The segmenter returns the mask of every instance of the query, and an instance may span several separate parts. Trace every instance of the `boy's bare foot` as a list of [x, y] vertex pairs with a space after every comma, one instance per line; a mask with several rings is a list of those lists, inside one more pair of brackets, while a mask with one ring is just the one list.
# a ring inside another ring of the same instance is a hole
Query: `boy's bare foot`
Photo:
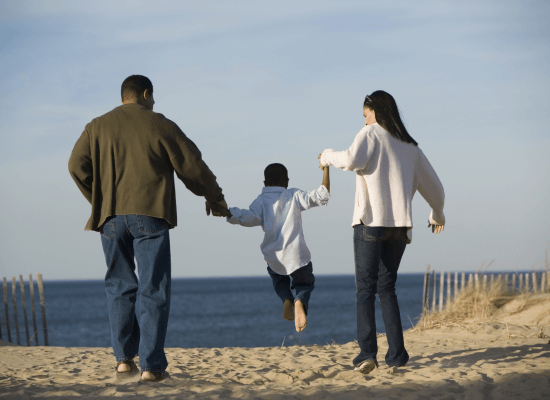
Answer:
[[296, 300], [294, 304], [295, 323], [296, 331], [299, 332], [303, 331], [306, 328], [307, 324], [307, 320], [305, 311], [302, 303], [300, 300]]
[[293, 321], [295, 317], [294, 313], [294, 309], [293, 302], [291, 299], [286, 299], [284, 302], [283, 317], [284, 319], [289, 321]]

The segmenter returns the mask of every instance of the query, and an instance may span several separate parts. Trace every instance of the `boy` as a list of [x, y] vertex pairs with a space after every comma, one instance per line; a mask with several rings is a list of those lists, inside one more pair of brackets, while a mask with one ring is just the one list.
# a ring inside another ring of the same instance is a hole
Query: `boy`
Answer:
[[[317, 190], [306, 192], [294, 188], [288, 189], [288, 172], [284, 165], [275, 163], [267, 166], [264, 172], [265, 181], [263, 191], [250, 206], [248, 210], [233, 207], [229, 208], [230, 214], [226, 219], [230, 223], [249, 227], [261, 225], [265, 233], [261, 248], [264, 258], [268, 265], [267, 269], [272, 279], [274, 288], [277, 294], [283, 302], [283, 318], [290, 321], [294, 320], [297, 333], [303, 331], [307, 324], [307, 317], [308, 303], [315, 281], [312, 271], [311, 255], [305, 243], [302, 227], [301, 212], [312, 207], [320, 205], [326, 205], [330, 197], [330, 188], [329, 169], [325, 166], [322, 184]], [[293, 295], [291, 289], [296, 289], [296, 299]], [[292, 277], [292, 287], [290, 282]]]

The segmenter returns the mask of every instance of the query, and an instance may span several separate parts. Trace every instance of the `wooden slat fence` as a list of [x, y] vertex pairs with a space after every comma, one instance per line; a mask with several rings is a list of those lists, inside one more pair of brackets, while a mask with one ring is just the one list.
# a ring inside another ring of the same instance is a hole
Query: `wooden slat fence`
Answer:
[[[430, 270], [430, 266], [428, 265], [425, 273], [424, 280], [422, 304], [423, 314], [440, 311], [463, 289], [472, 285], [477, 290], [486, 290], [499, 281], [502, 285], [506, 295], [511, 295], [523, 293], [537, 293], [550, 292], [550, 271], [543, 271], [527, 273], [500, 273], [496, 274], [486, 273], [469, 273], [466, 281], [466, 273], [462, 272], [460, 282], [458, 272], [453, 273], [449, 272], [446, 273], [442, 271], [438, 273], [434, 270]], [[430, 291], [432, 294], [430, 300]]]
[[[25, 293], [25, 283], [21, 274], [19, 277], [20, 294], [25, 330], [25, 341], [24, 345], [29, 346], [33, 343], [37, 346], [39, 345], [37, 322], [35, 306], [34, 285], [32, 274], [29, 274], [29, 281], [27, 282], [30, 294], [30, 301], [32, 313], [33, 331], [32, 336], [29, 330], [27, 307], [27, 303]], [[4, 276], [3, 282], [4, 320], [0, 317], [0, 338], [9, 342], [13, 342], [12, 332], [10, 322], [10, 317], [8, 299], [8, 281]], [[12, 313], [15, 331], [15, 343], [21, 345], [21, 337], [19, 327], [17, 304], [17, 287], [16, 278], [12, 276], [11, 286], [13, 315]], [[46, 315], [45, 301], [42, 276], [40, 273], [37, 273], [37, 283], [40, 301], [44, 342], [47, 347], [49, 345], [48, 341]], [[6, 333], [7, 337], [2, 336], [4, 330]]]

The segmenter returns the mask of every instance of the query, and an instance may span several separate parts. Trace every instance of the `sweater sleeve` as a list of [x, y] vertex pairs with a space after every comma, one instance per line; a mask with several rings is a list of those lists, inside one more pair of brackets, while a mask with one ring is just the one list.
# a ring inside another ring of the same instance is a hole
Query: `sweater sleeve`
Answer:
[[202, 159], [201, 153], [193, 141], [188, 138], [174, 122], [166, 120], [169, 132], [166, 147], [172, 165], [177, 176], [191, 192], [198, 196], [204, 196], [207, 201], [216, 202], [224, 200], [222, 191], [217, 182], [216, 177]]
[[322, 166], [327, 166], [332, 165], [337, 168], [352, 171], [363, 170], [367, 165], [369, 159], [373, 152], [375, 144], [368, 134], [370, 127], [366, 125], [356, 136], [352, 144], [349, 149], [342, 151], [336, 151], [332, 149], [328, 149], [324, 150], [321, 156], [320, 162]]
[[74, 147], [70, 157], [68, 165], [69, 173], [84, 196], [91, 205], [92, 202], [93, 165], [92, 163], [89, 136], [87, 130], [84, 130]]
[[416, 171], [419, 184], [418, 187], [418, 191], [427, 202], [432, 209], [429, 219], [430, 224], [445, 225], [445, 217], [443, 211], [445, 196], [443, 186], [438, 177], [435, 171], [422, 151], [419, 148], [419, 158]]

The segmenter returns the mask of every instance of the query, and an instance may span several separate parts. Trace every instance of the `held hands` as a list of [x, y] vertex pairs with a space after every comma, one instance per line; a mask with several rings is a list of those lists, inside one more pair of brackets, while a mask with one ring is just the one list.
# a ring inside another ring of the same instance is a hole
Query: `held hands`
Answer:
[[444, 230], [444, 225], [440, 225], [432, 224], [428, 223], [430, 224], [427, 226], [432, 228], [432, 233], [438, 234]]
[[231, 217], [231, 214], [225, 201], [226, 200], [223, 200], [219, 202], [211, 202], [207, 201], [205, 202], [206, 208], [206, 212], [207, 216], [210, 215], [211, 210], [212, 211], [212, 215], [216, 217]]

